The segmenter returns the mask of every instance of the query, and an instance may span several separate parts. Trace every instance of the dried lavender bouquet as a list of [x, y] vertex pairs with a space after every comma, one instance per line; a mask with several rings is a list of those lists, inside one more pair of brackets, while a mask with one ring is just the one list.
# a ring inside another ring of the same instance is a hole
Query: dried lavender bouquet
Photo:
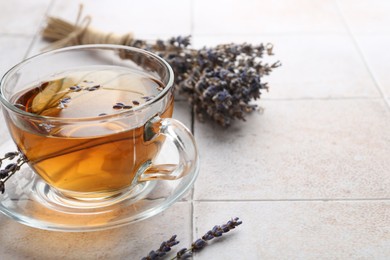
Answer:
[[268, 90], [268, 84], [262, 81], [262, 77], [269, 74], [274, 69], [281, 65], [279, 61], [269, 64], [263, 62], [263, 55], [272, 55], [272, 44], [265, 44], [253, 45], [245, 43], [241, 44], [221, 44], [214, 47], [197, 49], [190, 48], [190, 36], [182, 37], [183, 36], [173, 37], [167, 40], [157, 40], [152, 42], [134, 38], [132, 34], [118, 35], [93, 30], [89, 26], [92, 17], [86, 16], [79, 24], [82, 7], [75, 25], [58, 18], [49, 17], [47, 24], [43, 31], [43, 38], [54, 42], [52, 48], [83, 44], [103, 43], [118, 44], [141, 48], [155, 53], [163, 58], [170, 64], [174, 71], [176, 88], [177, 92], [185, 97], [193, 107], [198, 119], [203, 122], [207, 117], [227, 128], [235, 119], [245, 120], [245, 115], [257, 109], [257, 105], [251, 102], [260, 98], [263, 90]]
[[190, 42], [190, 36], [185, 37], [177, 36], [165, 41], [159, 40], [151, 44], [141, 40], [137, 40], [133, 41], [131, 46], [142, 48], [155, 53], [164, 58], [172, 67], [176, 76], [175, 81], [178, 92], [187, 98], [190, 104], [193, 105], [195, 113], [200, 121], [203, 121], [206, 117], [210, 118], [219, 124], [225, 127], [230, 125], [234, 119], [238, 119], [245, 120], [245, 114], [255, 110], [258, 106], [250, 102], [260, 98], [261, 90], [268, 90], [267, 83], [263, 83], [261, 79], [264, 75], [268, 75], [275, 68], [281, 65], [278, 61], [272, 64], [263, 64], [261, 60], [264, 54], [272, 55], [272, 46], [260, 44], [255, 46], [250, 44], [223, 44], [210, 48], [204, 48], [197, 50], [189, 48]]

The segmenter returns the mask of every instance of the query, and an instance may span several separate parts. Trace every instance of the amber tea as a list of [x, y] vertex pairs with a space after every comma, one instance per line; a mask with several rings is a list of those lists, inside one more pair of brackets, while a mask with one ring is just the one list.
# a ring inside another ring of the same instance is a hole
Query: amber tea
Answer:
[[[19, 148], [28, 159], [30, 167], [37, 173], [49, 184], [58, 189], [74, 192], [111, 193], [128, 187], [132, 182], [136, 173], [142, 165], [151, 160], [158, 154], [159, 147], [164, 140], [162, 135], [152, 139], [145, 138], [145, 125], [134, 126], [132, 119], [112, 120], [74, 124], [55, 124], [56, 119], [80, 119], [97, 117], [102, 118], [126, 112], [130, 114], [140, 112], [136, 109], [150, 101], [162, 91], [164, 86], [161, 82], [147, 74], [126, 68], [113, 68], [95, 67], [91, 69], [81, 69], [64, 72], [14, 95], [11, 100], [18, 108], [30, 113], [54, 119], [47, 124], [41, 121], [37, 122], [30, 120], [7, 120], [12, 137]], [[171, 98], [159, 117], [171, 117], [173, 109], [173, 98]]]

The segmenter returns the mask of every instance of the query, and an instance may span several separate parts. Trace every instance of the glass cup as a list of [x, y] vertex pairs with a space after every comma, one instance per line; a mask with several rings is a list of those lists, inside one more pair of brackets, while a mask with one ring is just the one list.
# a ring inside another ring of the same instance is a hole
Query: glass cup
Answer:
[[[18, 149], [24, 156], [29, 166], [39, 177], [35, 187], [37, 193], [44, 200], [71, 207], [91, 207], [106, 206], [134, 196], [147, 183], [159, 180], [176, 180], [190, 174], [195, 175], [198, 168], [198, 154], [193, 136], [183, 124], [172, 118], [174, 100], [173, 71], [165, 61], [156, 55], [140, 49], [116, 45], [85, 45], [60, 49], [37, 55], [20, 63], [7, 72], [1, 81], [0, 99], [6, 123], [12, 138]], [[178, 163], [155, 163], [165, 143], [172, 143], [178, 152]], [[70, 102], [77, 102], [78, 107], [66, 115]], [[74, 95], [81, 100], [81, 96], [90, 98], [77, 101]], [[137, 95], [138, 99], [132, 99], [132, 94]], [[90, 108], [88, 103], [93, 103], [94, 107]], [[104, 113], [98, 114], [100, 107]]]

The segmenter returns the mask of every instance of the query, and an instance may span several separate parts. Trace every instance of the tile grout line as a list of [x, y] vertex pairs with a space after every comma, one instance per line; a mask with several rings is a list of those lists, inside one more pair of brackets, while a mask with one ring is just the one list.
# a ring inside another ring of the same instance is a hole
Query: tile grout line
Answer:
[[0, 33], [0, 36], [3, 37], [13, 37], [28, 38], [32, 37], [36, 34], [32, 34], [18, 33]]
[[223, 200], [213, 199], [205, 200], [199, 199], [194, 201], [197, 202], [204, 202], [223, 203], [228, 202], [237, 203], [244, 202], [242, 203], [259, 202], [352, 202], [373, 201], [377, 201], [390, 202], [390, 198], [353, 198], [347, 199], [349, 198], [341, 199], [343, 198], [337, 199], [338, 198], [332, 199], [325, 199], [318, 198], [314, 199], [250, 199], [244, 200], [246, 199], [238, 200]]
[[[194, 32], [194, 1], [196, 0], [190, 0], [190, 35], [192, 36]], [[191, 132], [195, 137], [195, 112], [194, 105], [192, 105], [191, 108]]]
[[190, 231], [190, 241], [193, 241], [194, 239], [194, 235], [196, 231], [195, 230], [195, 211], [194, 198], [193, 200], [194, 194], [194, 188], [192, 189], [191, 200], [191, 208], [190, 212], [191, 216]]
[[[194, 237], [196, 232], [195, 227], [195, 208], [194, 201], [195, 187], [196, 179], [193, 185], [191, 195], [191, 224], [190, 228], [191, 230], [190, 235], [191, 233], [191, 240], [189, 241], [193, 241], [195, 239]], [[192, 36], [194, 32], [194, 0], [189, 0], [190, 2], [190, 34], [192, 38]], [[193, 104], [191, 107], [191, 128], [190, 130], [194, 137], [195, 137], [195, 112]]]
[[342, 19], [342, 20], [346, 27], [349, 35], [358, 52], [358, 53], [362, 60], [376, 87], [381, 96], [388, 108], [389, 110], [390, 108], [390, 101], [387, 100], [383, 88], [375, 76], [375, 74], [373, 70], [369, 64], [364, 53], [359, 44], [356, 37], [351, 28], [343, 11], [339, 0], [335, 0], [338, 11]]
[[223, 33], [218, 33], [218, 32], [211, 34], [213, 33], [198, 33], [194, 36], [201, 37], [211, 37], [209, 36], [217, 37], [236, 36], [240, 37], [247, 36], [245, 37], [272, 36], [289, 36], [294, 35], [292, 36], [311, 35], [322, 35], [326, 34], [339, 35], [345, 35], [345, 32], [323, 31], [316, 31], [312, 32], [302, 31], [281, 31], [279, 32], [247, 32], [241, 33], [243, 32]]
[[357, 96], [355, 97], [307, 97], [287, 98], [261, 98], [261, 100], [268, 101], [304, 101], [309, 100], [318, 101], [322, 100], [326, 101], [331, 100], [342, 100], [340, 101], [347, 100], [382, 100], [383, 98], [382, 96], [372, 97]]
[[190, 125], [191, 129], [190, 130], [194, 137], [195, 135], [195, 112], [194, 105], [192, 105], [191, 108], [191, 127]]

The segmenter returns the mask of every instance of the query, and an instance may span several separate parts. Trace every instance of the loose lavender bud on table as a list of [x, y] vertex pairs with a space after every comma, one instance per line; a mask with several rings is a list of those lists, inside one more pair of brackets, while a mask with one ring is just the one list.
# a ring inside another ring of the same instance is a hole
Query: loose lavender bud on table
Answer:
[[166, 253], [170, 251], [172, 247], [178, 244], [180, 242], [176, 240], [177, 235], [173, 235], [169, 240], [162, 242], [160, 246], [157, 250], [153, 250], [149, 252], [148, 256], [142, 258], [142, 260], [154, 260], [162, 257], [166, 255]]
[[186, 248], [182, 248], [184, 249], [179, 250], [176, 255], [176, 258], [179, 259], [186, 259], [192, 256], [191, 252], [188, 252], [190, 251]]
[[198, 251], [204, 248], [207, 244], [207, 242], [205, 240], [201, 239], [197, 239], [196, 241], [192, 243], [192, 247], [193, 251]]

